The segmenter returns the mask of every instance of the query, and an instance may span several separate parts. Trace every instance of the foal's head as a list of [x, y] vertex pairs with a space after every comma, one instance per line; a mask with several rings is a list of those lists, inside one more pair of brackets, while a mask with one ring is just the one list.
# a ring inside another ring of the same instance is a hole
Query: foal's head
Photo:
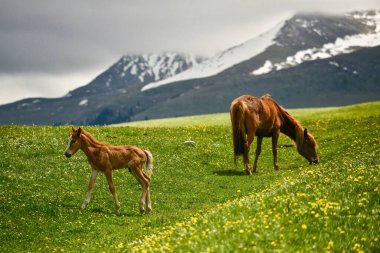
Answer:
[[300, 143], [298, 147], [298, 151], [302, 156], [308, 160], [310, 164], [314, 163], [318, 163], [319, 160], [317, 152], [317, 144], [313, 136], [308, 132], [306, 128], [305, 128], [303, 132], [303, 139], [301, 143]]
[[77, 129], [72, 128], [72, 133], [69, 140], [68, 145], [65, 151], [65, 155], [68, 159], [69, 158], [77, 152], [81, 146], [81, 141], [80, 137], [82, 130], [80, 127]]

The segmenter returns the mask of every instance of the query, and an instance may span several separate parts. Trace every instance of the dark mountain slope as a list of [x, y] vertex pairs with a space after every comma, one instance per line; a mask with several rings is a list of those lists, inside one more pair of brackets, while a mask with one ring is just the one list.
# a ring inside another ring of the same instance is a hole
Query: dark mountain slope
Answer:
[[268, 93], [285, 107], [295, 108], [300, 107], [316, 107], [346, 105], [367, 101], [380, 100], [380, 47], [362, 49], [353, 53], [334, 57], [328, 59], [306, 62], [296, 67], [283, 70], [260, 76], [246, 75], [237, 79], [223, 75], [196, 81], [188, 81], [174, 86], [183, 86], [182, 90], [178, 90], [172, 99], [168, 99], [160, 104], [134, 116], [134, 121], [159, 115], [165, 117], [218, 112], [228, 112], [231, 101], [236, 97], [245, 94], [250, 94], [258, 96]]

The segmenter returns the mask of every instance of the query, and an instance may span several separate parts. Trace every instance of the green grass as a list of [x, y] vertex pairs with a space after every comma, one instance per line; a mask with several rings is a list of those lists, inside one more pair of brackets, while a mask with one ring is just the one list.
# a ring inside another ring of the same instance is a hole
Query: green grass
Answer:
[[[229, 113], [219, 113], [217, 114], [211, 114], [191, 116], [178, 117], [174, 118], [158, 119], [144, 121], [140, 121], [125, 123], [121, 123], [113, 125], [114, 126], [146, 127], [169, 127], [192, 126], [211, 126], [230, 125], [230, 118]], [[360, 114], [363, 110], [370, 111], [367, 113], [373, 113], [378, 114], [378, 107], [380, 106], [380, 102], [370, 102], [361, 104], [342, 107], [332, 107], [316, 108], [296, 109], [292, 109], [288, 110], [293, 116], [299, 119], [316, 117], [319, 118], [333, 117], [337, 118], [348, 117], [352, 117], [352, 114]]]
[[[155, 165], [151, 188], [153, 211], [148, 215], [139, 215], [138, 200], [141, 190], [138, 184], [127, 170], [116, 171], [114, 175], [116, 188], [122, 205], [121, 217], [113, 216], [114, 204], [104, 176], [98, 176], [91, 203], [85, 211], [79, 209], [85, 196], [90, 175], [88, 163], [83, 153], [79, 153], [69, 160], [63, 154], [72, 127], [0, 126], [0, 252], [42, 251], [97, 252], [133, 251], [194, 252], [268, 251], [273, 252], [322, 252], [326, 251], [343, 252], [378, 252], [380, 248], [380, 193], [380, 157], [380, 102], [339, 108], [297, 110], [291, 111], [313, 134], [318, 142], [321, 163], [311, 166], [297, 154], [295, 148], [279, 148], [280, 171], [273, 172], [270, 139], [265, 139], [257, 173], [251, 177], [244, 176], [242, 164], [234, 167], [228, 115], [207, 116], [196, 124], [204, 126], [182, 126], [185, 120], [167, 122], [170, 127], [86, 127], [97, 139], [117, 145], [130, 144], [150, 148], [155, 158]], [[188, 139], [196, 141], [196, 147], [185, 146], [182, 142]], [[281, 136], [279, 146], [292, 143], [287, 137]], [[220, 120], [219, 125], [210, 125], [214, 116]], [[187, 125], [196, 120], [189, 119]]]
[[125, 123], [116, 124], [113, 126], [119, 126], [142, 127], [172, 127], [195, 126], [216, 126], [225, 125], [230, 123], [229, 114], [227, 113], [220, 113], [216, 114], [211, 114], [191, 116], [178, 117], [174, 118], [158, 119], [144, 121], [140, 121]]

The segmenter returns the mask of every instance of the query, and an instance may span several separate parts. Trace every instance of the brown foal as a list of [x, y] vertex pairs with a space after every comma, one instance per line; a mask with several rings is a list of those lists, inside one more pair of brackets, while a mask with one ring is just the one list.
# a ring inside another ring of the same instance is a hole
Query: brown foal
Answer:
[[[76, 129], [72, 128], [72, 132], [65, 154], [68, 158], [75, 154], [80, 149], [84, 152], [92, 168], [92, 172], [86, 197], [81, 207], [83, 210], [89, 204], [96, 177], [99, 172], [103, 172], [105, 175], [108, 182], [110, 192], [112, 193], [115, 203], [115, 212], [118, 216], [120, 213], [120, 203], [118, 199], [112, 176], [112, 171], [119, 169], [128, 168], [133, 175], [141, 185], [143, 189], [139, 204], [141, 214], [145, 212], [145, 205], [146, 203], [147, 212], [152, 211], [150, 195], [150, 180], [152, 172], [153, 161], [153, 157], [150, 151], [141, 149], [135, 146], [114, 146], [97, 141], [90, 133], [80, 128]], [[146, 168], [145, 173], [143, 170], [144, 164]]]

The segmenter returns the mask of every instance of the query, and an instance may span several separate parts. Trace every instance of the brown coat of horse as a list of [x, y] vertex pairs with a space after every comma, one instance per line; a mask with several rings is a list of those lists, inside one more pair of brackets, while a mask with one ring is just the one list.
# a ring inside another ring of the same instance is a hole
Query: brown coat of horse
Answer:
[[[141, 149], [135, 146], [114, 146], [97, 141], [91, 134], [81, 128], [75, 129], [73, 128], [65, 154], [68, 158], [75, 154], [80, 149], [84, 152], [92, 168], [92, 173], [89, 184], [88, 192], [82, 206], [84, 210], [90, 201], [92, 192], [98, 172], [103, 172], [105, 175], [108, 182], [110, 192], [112, 193], [115, 203], [115, 211], [118, 216], [120, 213], [120, 203], [118, 199], [112, 176], [112, 171], [117, 169], [128, 168], [133, 175], [141, 185], [143, 189], [139, 204], [141, 213], [145, 212], [145, 204], [146, 202], [148, 212], [152, 210], [150, 195], [150, 179], [152, 171], [153, 157], [150, 151]], [[146, 173], [143, 172], [143, 166], [146, 165]]]
[[[296, 143], [298, 152], [311, 163], [318, 163], [318, 157], [316, 148], [317, 144], [313, 136], [305, 129], [301, 126], [299, 122], [292, 117], [284, 108], [279, 105], [272, 99], [266, 96], [259, 98], [249, 95], [245, 95], [235, 99], [231, 104], [230, 111], [232, 129], [235, 163], [237, 156], [243, 155], [246, 173], [250, 175], [256, 171], [258, 158], [261, 152], [261, 146], [263, 137], [272, 137], [272, 147], [274, 163], [274, 169], [278, 171], [277, 154], [277, 144], [280, 132], [288, 136]], [[255, 136], [257, 136], [257, 145], [255, 159], [252, 169], [250, 169], [249, 160], [250, 145], [253, 141]]]

